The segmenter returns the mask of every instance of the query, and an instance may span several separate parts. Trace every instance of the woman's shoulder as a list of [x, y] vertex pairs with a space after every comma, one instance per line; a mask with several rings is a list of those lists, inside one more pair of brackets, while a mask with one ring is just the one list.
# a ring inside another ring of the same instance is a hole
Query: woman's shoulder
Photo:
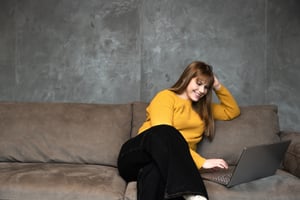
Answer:
[[176, 97], [176, 94], [172, 91], [168, 89], [164, 89], [160, 91], [154, 96], [154, 97], [151, 102], [160, 102], [160, 103], [164, 102], [175, 101]]
[[168, 89], [166, 89], [159, 91], [156, 95], [156, 97], [168, 98], [172, 98], [176, 97], [176, 96], [175, 92], [172, 91]]

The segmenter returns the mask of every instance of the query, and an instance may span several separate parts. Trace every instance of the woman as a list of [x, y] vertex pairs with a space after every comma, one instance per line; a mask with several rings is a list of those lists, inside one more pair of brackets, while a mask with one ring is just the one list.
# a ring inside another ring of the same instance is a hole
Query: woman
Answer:
[[[218, 80], [213, 73], [212, 68], [206, 63], [199, 61], [195, 61], [188, 65], [178, 80], [171, 88], [160, 91], [152, 100], [146, 110], [147, 112], [146, 120], [138, 131], [138, 135], [126, 142], [121, 149], [118, 160], [118, 167], [120, 175], [127, 181], [137, 181], [138, 200], [152, 200], [175, 199], [198, 200], [208, 199], [207, 191], [198, 170], [201, 168], [228, 168], [227, 163], [222, 159], [205, 159], [196, 152], [196, 145], [200, 142], [204, 135], [212, 140], [214, 136], [214, 119], [221, 120], [229, 120], [237, 117], [240, 113], [239, 107], [230, 93]], [[215, 92], [220, 101], [220, 104], [212, 103], [212, 91], [216, 91]]]

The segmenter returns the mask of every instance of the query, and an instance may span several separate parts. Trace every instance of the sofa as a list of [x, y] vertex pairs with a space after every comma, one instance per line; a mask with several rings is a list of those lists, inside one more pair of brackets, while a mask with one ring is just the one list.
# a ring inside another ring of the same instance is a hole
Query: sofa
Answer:
[[[124, 104], [61, 103], [13, 102], [0, 102], [0, 200], [119, 200], [123, 199], [130, 200], [136, 200], [136, 182], [127, 183], [119, 176], [117, 166], [117, 158], [121, 145], [130, 138], [134, 136], [145, 117], [146, 102], [136, 102]], [[295, 200], [300, 198], [300, 133], [280, 130], [278, 119], [278, 111], [276, 105], [252, 105], [250, 106], [241, 106], [241, 115], [236, 119], [229, 121], [216, 121], [216, 136], [213, 141], [203, 140], [200, 144], [197, 151], [202, 155], [208, 157], [222, 157], [231, 165], [235, 165], [242, 149], [246, 146], [276, 142], [282, 140], [292, 140], [290, 145], [280, 168], [275, 175], [235, 186], [230, 188], [204, 180], [211, 200], [228, 199], [291, 199]]]

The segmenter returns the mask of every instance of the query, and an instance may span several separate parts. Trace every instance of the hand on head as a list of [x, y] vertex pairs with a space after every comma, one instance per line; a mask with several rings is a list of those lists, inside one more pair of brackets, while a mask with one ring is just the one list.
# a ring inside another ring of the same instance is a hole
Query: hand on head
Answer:
[[215, 74], [214, 77], [214, 82], [213, 86], [215, 90], [219, 90], [221, 86], [221, 84]]

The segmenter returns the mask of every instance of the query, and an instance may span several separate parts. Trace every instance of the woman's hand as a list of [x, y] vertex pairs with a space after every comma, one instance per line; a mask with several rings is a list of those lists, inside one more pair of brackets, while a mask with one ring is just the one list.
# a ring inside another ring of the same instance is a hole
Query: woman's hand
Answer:
[[214, 77], [214, 82], [213, 86], [215, 90], [219, 90], [221, 86], [221, 84], [217, 78], [215, 74]]
[[228, 164], [222, 159], [206, 159], [206, 161], [204, 163], [202, 167], [205, 169], [215, 168], [219, 168], [226, 169], [228, 168]]

